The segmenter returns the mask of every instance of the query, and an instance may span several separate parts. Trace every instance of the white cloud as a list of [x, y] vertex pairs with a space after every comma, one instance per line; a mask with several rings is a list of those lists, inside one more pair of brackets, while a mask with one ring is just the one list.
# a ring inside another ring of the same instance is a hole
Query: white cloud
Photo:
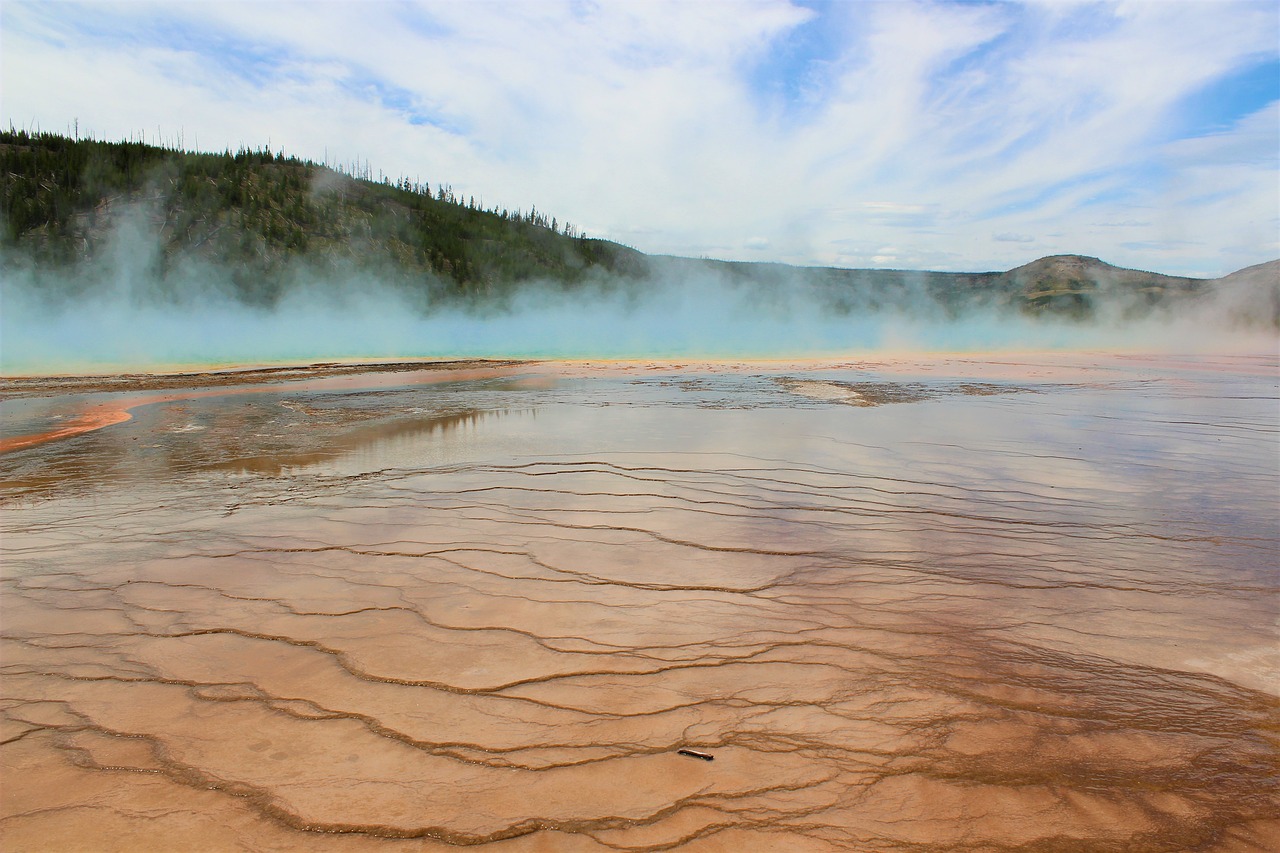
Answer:
[[[1167, 122], [1179, 101], [1246, 63], [1277, 56], [1280, 16], [1272, 2], [971, 5], [912, 3], [837, 3], [824, 20], [786, 2], [228, 3], [29, 4], [9, 1], [2, 6], [3, 115], [16, 124], [62, 130], [74, 120], [106, 137], [161, 130], [207, 148], [267, 143], [315, 159], [368, 159], [376, 169], [437, 181], [502, 205], [538, 208], [648, 251], [835, 264], [997, 268], [1026, 262], [1026, 251], [1079, 252], [1147, 268], [1214, 275], [1277, 255], [1275, 148], [1280, 144], [1275, 103], [1214, 137], [1171, 142]], [[806, 26], [843, 40], [808, 66], [769, 68], [781, 47], [803, 52]], [[809, 74], [795, 110], [758, 88], [760, 67], [773, 73]], [[1009, 236], [1041, 234], [1033, 244]]]

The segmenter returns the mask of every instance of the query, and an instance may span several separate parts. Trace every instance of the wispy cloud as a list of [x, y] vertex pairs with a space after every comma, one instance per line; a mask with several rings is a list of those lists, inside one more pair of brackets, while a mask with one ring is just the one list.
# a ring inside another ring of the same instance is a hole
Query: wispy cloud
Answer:
[[961, 3], [618, 2], [398, 3], [6, 3], [1, 7], [5, 119], [60, 130], [74, 121], [104, 137], [159, 132], [205, 148], [267, 143], [318, 159], [366, 159], [389, 173], [451, 183], [463, 193], [510, 206], [537, 205], [600, 235], [631, 242], [643, 250], [813, 263], [991, 269], [1023, 263], [1030, 253], [1081, 252], [1144, 268], [1211, 275], [1280, 255], [1276, 151], [1280, 146], [1280, 104], [1274, 70], [1280, 58], [1280, 12], [1273, 2]]

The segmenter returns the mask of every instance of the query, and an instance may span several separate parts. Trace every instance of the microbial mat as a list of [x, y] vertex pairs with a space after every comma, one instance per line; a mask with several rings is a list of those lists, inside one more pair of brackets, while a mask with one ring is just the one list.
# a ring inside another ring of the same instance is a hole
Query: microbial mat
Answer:
[[151, 380], [135, 392], [104, 381], [5, 380], [3, 479], [3, 810], [0, 839], [6, 851], [204, 850], [437, 851], [464, 844], [499, 851], [889, 851], [1262, 850], [1280, 847], [1276, 792], [1279, 376], [1275, 357], [1194, 358], [1045, 354], [787, 363], [529, 363], [408, 371]]

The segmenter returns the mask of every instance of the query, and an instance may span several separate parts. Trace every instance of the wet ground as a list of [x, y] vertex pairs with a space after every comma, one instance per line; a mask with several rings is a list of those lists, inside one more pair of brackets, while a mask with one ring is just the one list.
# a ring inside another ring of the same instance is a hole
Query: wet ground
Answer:
[[[5, 850], [437, 850], [465, 844], [509, 851], [1087, 851], [1275, 850], [1280, 844], [1276, 597], [1280, 559], [1280, 366], [1275, 358], [1188, 359], [1049, 355], [825, 364], [471, 364], [445, 381], [411, 371], [215, 387], [198, 379], [117, 392], [93, 385], [7, 384], [0, 480], [3, 509], [3, 788], [0, 840]], [[108, 425], [34, 443], [96, 412], [127, 412]]]

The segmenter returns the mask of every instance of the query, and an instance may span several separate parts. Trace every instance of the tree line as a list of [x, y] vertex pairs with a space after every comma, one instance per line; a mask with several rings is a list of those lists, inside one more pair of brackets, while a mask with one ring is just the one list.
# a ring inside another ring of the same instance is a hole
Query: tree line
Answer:
[[572, 283], [590, 275], [592, 268], [639, 276], [644, 256], [618, 244], [586, 237], [575, 226], [537, 209], [487, 208], [471, 194], [465, 197], [450, 185], [386, 176], [373, 181], [368, 163], [334, 168], [264, 148], [195, 153], [131, 140], [113, 142], [12, 129], [0, 132], [0, 212], [4, 217], [2, 237], [9, 246], [23, 248], [42, 262], [67, 263], [89, 260], [110, 240], [111, 228], [125, 209], [142, 209], [161, 244], [157, 271], [192, 255], [234, 266], [246, 298], [268, 302], [279, 293], [273, 276], [298, 259], [320, 266], [350, 263], [382, 265], [413, 281], [442, 283], [460, 293], [493, 294], [532, 277]]

